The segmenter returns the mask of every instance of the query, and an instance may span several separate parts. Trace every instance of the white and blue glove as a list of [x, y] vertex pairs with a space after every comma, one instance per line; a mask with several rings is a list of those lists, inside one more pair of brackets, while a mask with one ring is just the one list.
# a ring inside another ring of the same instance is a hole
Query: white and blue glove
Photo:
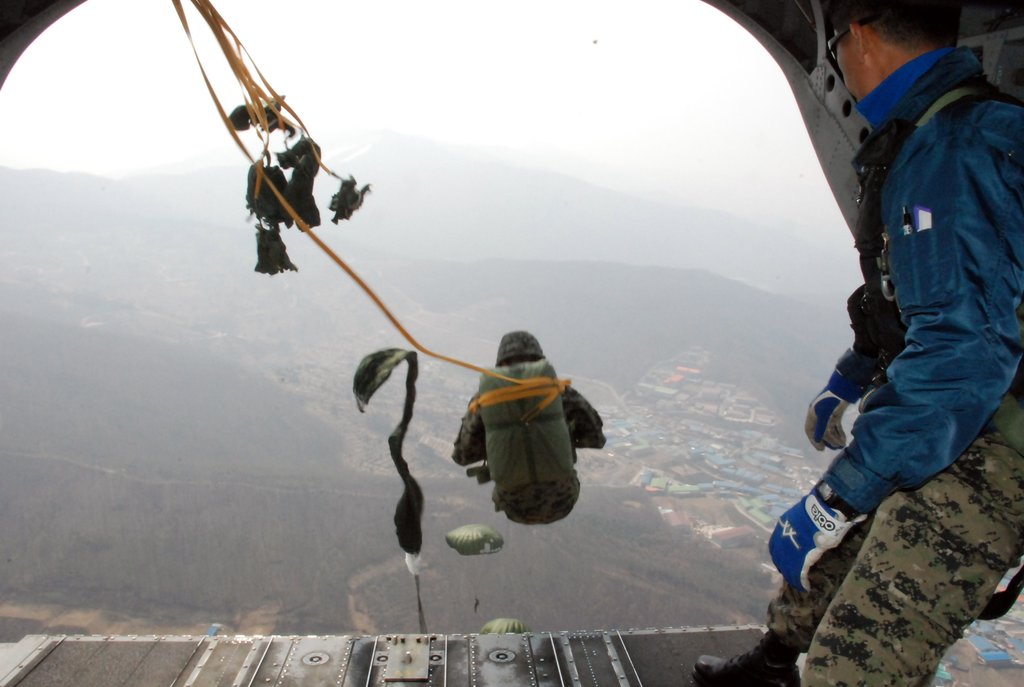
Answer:
[[809, 406], [805, 422], [805, 433], [814, 447], [820, 451], [827, 447], [834, 450], [843, 448], [846, 444], [846, 435], [842, 425], [842, 417], [849, 404], [854, 403], [861, 397], [863, 390], [859, 386], [842, 376], [838, 371], [834, 371], [826, 386], [814, 399]]
[[788, 583], [804, 593], [809, 589], [808, 572], [827, 550], [835, 548], [854, 525], [866, 519], [867, 515], [856, 515], [850, 518], [827, 505], [819, 489], [828, 487], [819, 485], [781, 516], [770, 539], [769, 548], [773, 562]]

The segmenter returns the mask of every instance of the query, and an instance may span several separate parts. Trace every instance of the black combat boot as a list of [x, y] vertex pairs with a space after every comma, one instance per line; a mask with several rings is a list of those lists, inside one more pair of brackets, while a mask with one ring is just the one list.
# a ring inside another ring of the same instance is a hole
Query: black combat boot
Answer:
[[757, 647], [746, 653], [727, 659], [704, 655], [700, 656], [693, 669], [693, 677], [697, 685], [704, 687], [799, 687], [800, 680], [796, 662], [800, 652], [783, 644], [770, 630], [764, 636]]

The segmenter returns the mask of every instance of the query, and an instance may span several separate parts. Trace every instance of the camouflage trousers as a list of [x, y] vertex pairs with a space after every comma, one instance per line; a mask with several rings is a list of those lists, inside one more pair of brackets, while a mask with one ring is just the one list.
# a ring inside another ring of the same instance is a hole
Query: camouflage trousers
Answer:
[[496, 511], [504, 511], [510, 520], [523, 524], [547, 524], [564, 518], [571, 512], [578, 498], [580, 487], [579, 479], [575, 476], [562, 480], [531, 483], [518, 488], [507, 490], [495, 485], [492, 495]]
[[768, 627], [787, 644], [807, 653], [801, 684], [807, 686], [930, 686], [941, 658], [985, 606], [1005, 573], [1017, 565], [1024, 551], [1024, 456], [1006, 444], [1001, 434], [995, 433], [980, 436], [951, 467], [914, 491], [897, 492], [882, 502], [873, 517], [853, 530], [839, 547], [826, 553], [810, 572], [810, 591], [805, 594], [785, 585], [769, 606]]

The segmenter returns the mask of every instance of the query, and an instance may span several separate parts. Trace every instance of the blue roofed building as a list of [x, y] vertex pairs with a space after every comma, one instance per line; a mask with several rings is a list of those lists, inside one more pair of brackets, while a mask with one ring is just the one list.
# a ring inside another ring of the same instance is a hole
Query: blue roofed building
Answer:
[[1001, 648], [985, 637], [980, 635], [972, 635], [967, 639], [977, 651], [979, 660], [984, 665], [995, 668], [1009, 668], [1015, 665], [1007, 651]]

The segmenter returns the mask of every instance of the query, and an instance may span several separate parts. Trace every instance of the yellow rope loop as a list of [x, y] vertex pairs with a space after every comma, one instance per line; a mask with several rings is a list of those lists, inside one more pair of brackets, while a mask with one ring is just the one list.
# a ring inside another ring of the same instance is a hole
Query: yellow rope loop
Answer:
[[[191, 0], [192, 4], [206, 22], [217, 41], [243, 93], [245, 105], [262, 129], [259, 136], [263, 144], [262, 156], [269, 156], [269, 124], [262, 104], [274, 104], [280, 123], [295, 124], [304, 134], [308, 131], [300, 117], [270, 85], [236, 35], [209, 0]], [[339, 267], [361, 288], [405, 339], [417, 350], [430, 357], [508, 382], [517, 386], [527, 386], [530, 381], [506, 376], [492, 370], [437, 353], [423, 346], [406, 330], [367, 283], [343, 260], [315, 234], [286, 200], [282, 192], [263, 173], [261, 165], [257, 169], [257, 183], [266, 183], [297, 226]], [[207, 88], [222, 120], [235, 142], [252, 164], [256, 164], [256, 160], [243, 143], [216, 93], [196, 48], [182, 4], [182, 0], [172, 0], [194, 53]], [[547, 395], [535, 412], [549, 405], [568, 384], [568, 380], [554, 380], [549, 379], [544, 390], [536, 390], [526, 396]], [[245, 63], [245, 58], [251, 63], [263, 85], [257, 83]], [[321, 162], [314, 149], [319, 165], [333, 176], [338, 176]], [[283, 116], [285, 111], [294, 117], [294, 123]]]
[[537, 405], [522, 416], [521, 420], [526, 423], [533, 419], [559, 396], [565, 393], [566, 388], [571, 384], [571, 380], [544, 376], [540, 376], [519, 380], [520, 384], [491, 390], [478, 396], [470, 403], [469, 408], [471, 412], [476, 413], [481, 408], [533, 397], [543, 397]]

